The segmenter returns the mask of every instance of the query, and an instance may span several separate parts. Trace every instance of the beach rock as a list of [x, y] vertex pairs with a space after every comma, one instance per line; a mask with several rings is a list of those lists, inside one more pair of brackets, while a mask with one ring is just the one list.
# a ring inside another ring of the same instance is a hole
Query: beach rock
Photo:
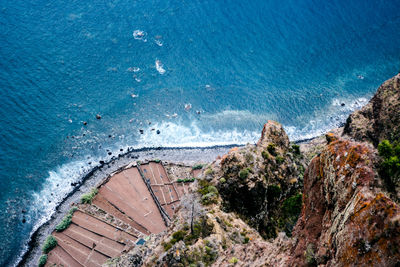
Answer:
[[387, 139], [391, 141], [398, 140], [400, 137], [400, 73], [388, 80], [381, 85], [371, 100], [362, 109], [355, 112], [350, 115], [347, 120], [344, 129], [344, 133], [354, 139], [360, 141], [367, 141], [373, 143], [376, 147], [382, 140]]

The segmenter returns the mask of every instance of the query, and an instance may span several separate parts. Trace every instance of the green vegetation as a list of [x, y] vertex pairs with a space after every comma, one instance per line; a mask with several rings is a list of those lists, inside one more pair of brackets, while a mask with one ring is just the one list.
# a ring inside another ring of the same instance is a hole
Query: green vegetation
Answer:
[[301, 193], [297, 193], [297, 194], [292, 196], [288, 198], [283, 202], [282, 209], [283, 213], [287, 216], [297, 216], [300, 214], [302, 206], [302, 195]]
[[295, 155], [300, 155], [301, 154], [300, 150], [300, 146], [296, 144], [293, 144], [292, 146], [292, 150]]
[[42, 248], [43, 253], [47, 254], [48, 253], [57, 245], [57, 241], [55, 237], [51, 235], [49, 236], [48, 236], [43, 245]]
[[226, 179], [224, 178], [222, 178], [219, 180], [221, 184], [225, 183], [226, 181]]
[[204, 165], [202, 164], [197, 164], [193, 166], [192, 169], [193, 170], [195, 170], [202, 169]]
[[276, 158], [276, 163], [280, 165], [286, 160], [281, 156], [276, 156], [275, 160]]
[[65, 215], [63, 219], [55, 228], [57, 232], [60, 232], [68, 228], [72, 221], [72, 217], [73, 213], [77, 210], [77, 207], [72, 207], [69, 212]]
[[206, 217], [201, 217], [200, 219], [193, 223], [193, 233], [191, 233], [191, 232], [188, 225], [186, 225], [183, 229], [173, 233], [172, 238], [169, 242], [165, 242], [161, 245], [163, 245], [165, 251], [168, 251], [172, 246], [180, 241], [184, 241], [185, 245], [188, 246], [193, 244], [196, 243], [199, 238], [205, 238], [209, 236], [212, 232], [214, 228], [214, 225], [210, 222], [208, 222]]
[[198, 188], [199, 186], [198, 193], [200, 193], [202, 196], [201, 201], [203, 205], [207, 205], [214, 204], [218, 202], [218, 192], [217, 188], [209, 183], [208, 181], [204, 180], [199, 180]]
[[81, 203], [84, 204], [91, 204], [91, 203], [93, 199], [96, 195], [98, 193], [98, 189], [97, 188], [93, 188], [90, 193], [85, 194], [81, 196]]
[[281, 187], [278, 185], [268, 185], [267, 190], [267, 200], [269, 204], [274, 202], [278, 200], [282, 192]]
[[205, 172], [205, 175], [210, 175], [214, 174], [214, 172], [212, 168], [210, 167], [209, 166]]
[[154, 159], [155, 164], [156, 163], [160, 163], [162, 161], [159, 159]]
[[269, 153], [266, 151], [262, 151], [262, 153], [261, 154], [264, 159], [265, 160], [269, 159]]
[[238, 263], [238, 259], [236, 257], [232, 257], [229, 261], [229, 263], [234, 264]]
[[267, 149], [269, 153], [270, 154], [274, 156], [275, 156], [277, 155], [276, 150], [276, 145], [272, 143], [270, 143], [267, 147]]
[[248, 176], [251, 171], [251, 169], [249, 168], [244, 168], [246, 169], [242, 169], [239, 173], [239, 178], [243, 180], [245, 180]]
[[183, 179], [177, 179], [178, 184], [179, 183], [183, 183], [194, 182], [195, 180], [195, 178], [187, 178]]
[[47, 254], [43, 254], [45, 255], [41, 255], [41, 257], [40, 257], [38, 262], [38, 266], [41, 267], [45, 266], [45, 265], [47, 261], [47, 256], [48, 258]]
[[400, 142], [396, 141], [391, 144], [388, 140], [383, 140], [378, 146], [378, 150], [379, 154], [383, 159], [380, 165], [380, 172], [382, 176], [385, 180], [388, 186], [388, 188], [393, 190], [393, 186], [400, 182]]
[[305, 252], [305, 259], [308, 266], [317, 266], [317, 262], [315, 257], [314, 246], [311, 244], [309, 244]]

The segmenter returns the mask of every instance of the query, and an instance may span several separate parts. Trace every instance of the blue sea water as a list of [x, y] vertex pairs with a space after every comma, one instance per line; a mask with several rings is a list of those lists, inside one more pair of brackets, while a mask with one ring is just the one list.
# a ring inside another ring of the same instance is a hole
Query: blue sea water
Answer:
[[[380, 84], [400, 70], [400, 0], [318, 1], [314, 0], [262, 1], [153, 0], [141, 1], [59, 1], [26, 0], [22, 1], [2, 1], [0, 12], [0, 255], [0, 265], [14, 265], [25, 250], [30, 234], [50, 216], [58, 202], [72, 189], [71, 182], [77, 181], [100, 160], [108, 159], [122, 148], [157, 146], [208, 146], [218, 144], [241, 144], [256, 141], [263, 125], [269, 118], [281, 122], [293, 140], [312, 137], [342, 123], [350, 112], [366, 103]], [[101, 120], [96, 120], [96, 114], [101, 114]]]

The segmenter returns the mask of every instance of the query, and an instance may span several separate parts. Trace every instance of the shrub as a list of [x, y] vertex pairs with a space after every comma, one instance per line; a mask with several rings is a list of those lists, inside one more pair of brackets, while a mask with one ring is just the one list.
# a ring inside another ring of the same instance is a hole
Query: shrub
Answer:
[[270, 143], [267, 147], [268, 152], [272, 155], [275, 156], [276, 156], [276, 145], [272, 143]]
[[280, 186], [278, 185], [269, 185], [267, 188], [267, 199], [268, 203], [271, 203], [277, 200], [280, 196], [282, 191]]
[[392, 186], [396, 184], [400, 181], [400, 142], [395, 142], [392, 144], [387, 140], [383, 140], [378, 146], [378, 150], [379, 154], [383, 159], [380, 165], [380, 172], [382, 176], [385, 180], [390, 189], [394, 188]]
[[43, 245], [42, 248], [43, 253], [47, 254], [48, 253], [57, 245], [57, 241], [55, 237], [51, 235], [49, 236], [48, 236]]
[[222, 178], [219, 180], [221, 184], [225, 183], [226, 181], [226, 179], [224, 178]]
[[236, 257], [232, 257], [229, 261], [229, 263], [234, 264], [238, 263], [238, 259]]
[[239, 178], [243, 180], [245, 180], [248, 176], [251, 170], [250, 168], [246, 168], [242, 170], [239, 172]]
[[275, 160], [276, 158], [276, 163], [280, 165], [284, 162], [285, 159], [281, 156], [276, 156]]
[[73, 207], [64, 217], [63, 219], [55, 228], [57, 232], [60, 232], [68, 228], [72, 221], [72, 217], [73, 213], [77, 210], [77, 207]]
[[162, 161], [159, 159], [154, 159], [155, 164], [156, 163], [160, 163]]
[[43, 254], [45, 255], [41, 255], [41, 257], [40, 257], [38, 262], [38, 266], [41, 267], [45, 266], [45, 265], [47, 261], [47, 254]]
[[297, 194], [290, 197], [286, 199], [283, 203], [282, 210], [286, 216], [297, 216], [300, 214], [302, 206], [302, 195], [301, 193], [297, 193]]
[[193, 170], [195, 170], [202, 169], [204, 165], [202, 164], [197, 164], [193, 166], [192, 169]]
[[269, 155], [267, 151], [262, 151], [262, 153], [261, 154], [264, 159], [265, 160], [269, 159]]
[[91, 190], [92, 191], [88, 193], [81, 196], [81, 203], [84, 204], [91, 204], [91, 203], [93, 199], [96, 195], [98, 193], [98, 189], [96, 188], [95, 188]]
[[218, 202], [217, 198], [217, 194], [216, 194], [212, 192], [211, 192], [209, 193], [208, 193], [202, 196], [201, 201], [201, 202], [203, 205], [207, 205], [214, 204]]
[[194, 182], [195, 180], [195, 178], [187, 178], [183, 179], [177, 179], [178, 184], [179, 183], [183, 183]]
[[205, 171], [205, 175], [210, 175], [214, 174], [214, 172], [212, 168], [211, 167], [207, 168], [207, 170]]
[[301, 151], [300, 153], [300, 146], [296, 144], [293, 144], [292, 147], [293, 153], [297, 155], [300, 155]]

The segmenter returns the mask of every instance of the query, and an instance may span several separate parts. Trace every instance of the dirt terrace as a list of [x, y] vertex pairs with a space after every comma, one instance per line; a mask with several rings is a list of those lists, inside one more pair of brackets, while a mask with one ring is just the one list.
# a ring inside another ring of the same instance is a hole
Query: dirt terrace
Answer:
[[98, 188], [98, 193], [90, 204], [78, 204], [78, 210], [73, 213], [71, 225], [65, 230], [61, 232], [54, 231], [53, 235], [57, 240], [58, 244], [48, 255], [46, 266], [60, 265], [67, 266], [101, 266], [110, 258], [116, 257], [136, 245], [137, 239], [144, 238], [150, 234], [158, 234], [166, 229], [176, 210], [183, 195], [189, 192], [188, 184], [177, 183], [177, 179], [192, 177], [199, 175], [198, 171], [193, 173], [190, 167], [174, 165], [169, 165], [165, 168], [161, 162], [152, 161], [135, 166], [130, 166], [113, 175]]

